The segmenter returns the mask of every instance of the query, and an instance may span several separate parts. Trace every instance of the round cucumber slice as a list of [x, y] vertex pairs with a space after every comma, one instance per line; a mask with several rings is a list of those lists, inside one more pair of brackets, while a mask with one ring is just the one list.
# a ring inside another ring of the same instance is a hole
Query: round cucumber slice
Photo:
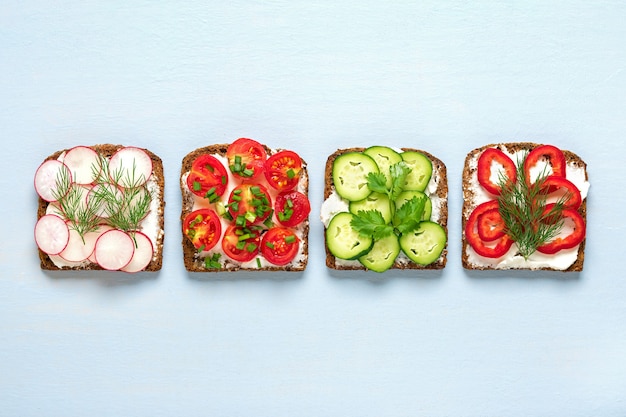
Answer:
[[430, 220], [432, 212], [432, 201], [427, 197], [425, 193], [418, 191], [404, 191], [398, 195], [395, 201], [396, 209], [398, 209], [405, 203], [415, 197], [422, 198], [420, 197], [426, 196], [427, 199], [424, 207], [424, 211], [422, 216], [420, 220]]
[[428, 157], [421, 153], [413, 151], [406, 151], [401, 154], [403, 160], [408, 166], [410, 170], [405, 182], [404, 189], [409, 190], [423, 191], [425, 190], [432, 175], [432, 163]]
[[372, 249], [366, 254], [360, 257], [359, 260], [364, 266], [370, 270], [377, 272], [383, 272], [392, 267], [400, 251], [400, 245], [398, 241], [398, 237], [394, 234], [393, 234], [374, 242]]
[[349, 203], [349, 211], [354, 214], [358, 214], [359, 211], [376, 210], [380, 212], [386, 223], [391, 223], [391, 210], [388, 196], [382, 193], [372, 192], [369, 196], [362, 200]]
[[373, 240], [371, 236], [362, 236], [351, 227], [351, 222], [355, 215], [347, 212], [341, 212], [334, 216], [329, 223], [326, 232], [326, 244], [330, 252], [337, 258], [348, 260], [352, 260], [357, 259], [369, 252], [373, 244]]
[[392, 183], [390, 172], [390, 166], [402, 161], [401, 155], [389, 147], [383, 146], [373, 146], [366, 149], [363, 153], [373, 158], [379, 168], [379, 172], [383, 173], [386, 177], [386, 184], [387, 188], [391, 187]]
[[350, 152], [337, 157], [334, 161], [332, 171], [333, 180], [336, 192], [342, 197], [350, 201], [357, 201], [362, 200], [368, 196], [371, 192], [367, 185], [368, 183], [367, 177], [369, 173], [378, 173], [379, 171], [377, 164], [372, 158], [362, 153]]
[[402, 250], [411, 260], [421, 265], [427, 265], [433, 263], [438, 259], [446, 245], [447, 238], [446, 233], [442, 226], [436, 223], [428, 221], [420, 222], [419, 227], [415, 230], [400, 237], [399, 242]]

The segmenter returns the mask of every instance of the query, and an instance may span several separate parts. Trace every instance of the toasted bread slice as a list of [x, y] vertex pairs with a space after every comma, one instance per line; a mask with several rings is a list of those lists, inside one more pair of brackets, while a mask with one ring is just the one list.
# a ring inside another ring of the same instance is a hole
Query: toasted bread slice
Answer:
[[[486, 145], [472, 150], [466, 155], [462, 177], [463, 192], [462, 223], [462, 264], [465, 269], [472, 270], [506, 270], [510, 269], [533, 270], [549, 270], [569, 272], [582, 271], [584, 261], [585, 239], [577, 247], [561, 251], [553, 255], [547, 255], [536, 252], [530, 256], [529, 261], [523, 261], [523, 257], [516, 251], [517, 247], [515, 243], [504, 257], [492, 259], [480, 256], [473, 249], [467, 239], [465, 230], [470, 214], [481, 203], [497, 197], [483, 190], [478, 181], [477, 170], [478, 160], [481, 154], [488, 148], [496, 148], [510, 156], [515, 164], [518, 157], [522, 157], [540, 144], [529, 142], [514, 142], [512, 143], [500, 143]], [[576, 154], [567, 150], [562, 150], [566, 160], [566, 178], [575, 184], [581, 192], [582, 203], [578, 211], [586, 223], [586, 197], [589, 186], [586, 163]]]
[[[299, 252], [291, 263], [281, 266], [273, 265], [268, 262], [259, 254], [259, 263], [255, 262], [240, 263], [222, 253], [221, 246], [221, 237], [219, 242], [213, 250], [201, 253], [186, 236], [182, 235], [182, 244], [184, 264], [187, 271], [192, 272], [225, 272], [248, 271], [286, 271], [293, 272], [304, 271], [308, 261], [308, 245], [309, 221], [308, 217], [294, 229], [300, 240]], [[183, 158], [180, 174], [180, 186], [182, 198], [181, 223], [187, 215], [198, 207], [198, 205], [208, 207], [207, 204], [190, 191], [187, 185], [186, 180], [194, 160], [199, 156], [205, 154], [210, 154], [222, 160], [229, 176], [229, 187], [233, 188], [236, 182], [233, 178], [226, 163], [226, 153], [230, 144], [216, 144], [194, 149]], [[302, 159], [302, 169], [297, 190], [308, 196], [309, 180], [306, 161]], [[220, 254], [220, 268], [206, 268], [205, 263], [205, 258], [216, 253]], [[263, 145], [268, 158], [282, 149], [272, 149], [266, 145]], [[222, 202], [226, 204], [230, 192], [228, 188], [222, 197]], [[222, 236], [228, 224], [226, 220], [222, 219]], [[268, 190], [273, 198], [278, 192], [267, 186]], [[277, 223], [276, 215], [272, 214], [274, 223]]]
[[[448, 208], [448, 189], [446, 165], [439, 159], [427, 152], [412, 148], [400, 148], [402, 152], [409, 151], [418, 152], [426, 156], [432, 162], [432, 176], [425, 193], [433, 200], [433, 216], [431, 220], [442, 226], [447, 236]], [[439, 270], [445, 267], [447, 260], [447, 240], [445, 247], [436, 261], [427, 265], [421, 265], [412, 261], [400, 251], [391, 269]], [[325, 168], [325, 177], [324, 198], [326, 202], [332, 195], [336, 195], [332, 172], [335, 159], [344, 154], [351, 152], [363, 152], [367, 148], [359, 147], [340, 149], [328, 156]], [[366, 270], [368, 269], [357, 260], [343, 260], [335, 257], [330, 251], [326, 239], [326, 215], [322, 215], [322, 220], [325, 224], [324, 228], [326, 261], [327, 268], [338, 270]]]
[[[154, 272], [162, 269], [163, 255], [164, 225], [164, 176], [162, 160], [155, 154], [147, 149], [142, 149], [150, 158], [152, 166], [152, 171], [145, 187], [149, 192], [151, 200], [148, 213], [141, 222], [138, 230], [148, 237], [152, 246], [152, 258], [146, 266], [140, 270], [143, 272]], [[41, 268], [45, 270], [104, 270], [96, 261], [93, 256], [82, 261], [68, 262], [58, 255], [48, 255], [38, 248]], [[102, 157], [108, 159], [125, 146], [110, 144], [98, 144], [89, 147]], [[39, 197], [37, 215], [38, 220], [47, 213], [50, 208], [51, 203]], [[64, 149], [56, 152], [47, 157], [44, 161], [53, 160], [63, 160], [64, 156], [70, 149]]]

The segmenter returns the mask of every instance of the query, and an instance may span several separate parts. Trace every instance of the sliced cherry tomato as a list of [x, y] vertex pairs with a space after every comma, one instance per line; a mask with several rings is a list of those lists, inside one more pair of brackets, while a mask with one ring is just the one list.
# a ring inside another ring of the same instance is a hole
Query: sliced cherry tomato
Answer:
[[203, 208], [192, 212], [186, 215], [183, 221], [183, 235], [190, 239], [190, 240], [197, 249], [204, 251], [212, 249], [219, 241], [221, 233], [221, 225], [219, 217], [216, 212], [211, 209]]
[[558, 196], [558, 198], [564, 200], [564, 207], [570, 208], [576, 210], [579, 208], [582, 203], [582, 198], [579, 190], [572, 182], [563, 177], [551, 175], [544, 180], [543, 189], [546, 190], [550, 194], [554, 193], [560, 190], [563, 190], [562, 194]]
[[505, 234], [500, 238], [493, 242], [487, 242], [481, 239], [478, 230], [478, 217], [482, 214], [490, 210], [499, 208], [497, 200], [491, 200], [477, 206], [468, 218], [465, 229], [465, 233], [466, 239], [478, 255], [490, 258], [498, 258], [506, 254], [513, 244], [513, 240], [509, 236]]
[[[566, 177], [566, 161], [563, 152], [558, 148], [552, 145], [540, 145], [529, 152], [524, 162], [524, 172], [526, 180], [531, 184], [535, 182], [538, 176], [546, 176], [551, 175], [559, 177]], [[553, 172], [550, 172], [544, 168], [537, 167], [544, 160], [551, 168]], [[541, 168], [541, 172], [536, 171]]]
[[[586, 233], [586, 226], [584, 220], [578, 211], [567, 208], [562, 209], [562, 216], [566, 222], [568, 218], [572, 223], [572, 232], [564, 237], [558, 236], [548, 243], [537, 248], [538, 251], [545, 254], [554, 254], [561, 250], [573, 248], [582, 242]], [[543, 213], [547, 215], [550, 211], [553, 205], [547, 205]]]
[[479, 237], [485, 242], [490, 242], [502, 237], [505, 233], [505, 223], [500, 213], [498, 208], [492, 208], [485, 211], [478, 215], [477, 221], [478, 233]]
[[226, 230], [222, 242], [222, 247], [225, 254], [230, 258], [239, 262], [247, 262], [255, 258], [259, 251], [260, 239], [259, 232], [248, 228], [231, 225]]
[[279, 194], [276, 198], [274, 208], [277, 219], [280, 224], [287, 227], [295, 227], [304, 221], [308, 216], [311, 210], [309, 200], [305, 194], [297, 191], [287, 191]]
[[239, 138], [229, 145], [227, 152], [227, 157], [230, 171], [237, 177], [246, 181], [254, 181], [262, 174], [267, 156], [265, 148], [258, 142], [252, 139], [244, 138]]
[[300, 240], [291, 229], [280, 227], [275, 227], [268, 230], [263, 236], [260, 249], [263, 256], [272, 264], [281, 266], [289, 263], [294, 259], [299, 250]]
[[269, 193], [263, 185], [259, 184], [250, 184], [244, 183], [234, 188], [231, 192], [228, 202], [228, 210], [234, 221], [237, 226], [246, 226], [262, 222], [268, 218], [272, 211], [272, 201]]
[[302, 161], [298, 154], [292, 151], [284, 150], [270, 156], [265, 164], [265, 176], [270, 186], [280, 191], [291, 190], [297, 186], [302, 170]]
[[187, 178], [187, 186], [193, 193], [201, 197], [207, 198], [212, 201], [216, 200], [224, 194], [228, 184], [228, 176], [225, 168], [220, 161], [211, 155], [204, 154], [199, 156], [193, 161], [190, 173]]
[[499, 174], [492, 175], [492, 168], [494, 163], [501, 165], [503, 168], [503, 175], [510, 181], [516, 182], [516, 166], [509, 156], [497, 148], [488, 148], [479, 156], [477, 170], [478, 180], [482, 187], [490, 193], [495, 195], [499, 195], [501, 191]]

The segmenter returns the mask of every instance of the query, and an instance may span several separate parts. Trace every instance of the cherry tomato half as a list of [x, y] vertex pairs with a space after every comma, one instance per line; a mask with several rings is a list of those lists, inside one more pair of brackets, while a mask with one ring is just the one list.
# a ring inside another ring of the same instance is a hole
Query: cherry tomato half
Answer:
[[291, 190], [297, 186], [302, 170], [302, 161], [298, 154], [287, 150], [283, 150], [269, 157], [265, 164], [265, 176], [270, 186], [280, 191]]
[[193, 193], [199, 196], [213, 201], [223, 195], [227, 187], [228, 181], [228, 176], [225, 168], [220, 161], [211, 155], [204, 154], [199, 156], [193, 161], [190, 173], [187, 178], [187, 186]]
[[231, 192], [228, 202], [228, 210], [237, 226], [245, 226], [253, 224], [257, 224], [266, 220], [272, 211], [272, 201], [269, 193], [263, 185], [257, 184], [250, 184], [244, 183], [234, 188]]
[[308, 216], [311, 210], [309, 201], [306, 195], [297, 191], [288, 191], [277, 194], [274, 207], [276, 217], [281, 225], [288, 227], [295, 227], [304, 221]]
[[503, 175], [510, 181], [516, 182], [516, 166], [509, 156], [497, 148], [488, 148], [479, 156], [477, 170], [478, 180], [483, 188], [492, 194], [499, 195], [501, 191], [499, 174], [497, 177], [492, 175], [492, 167], [494, 163], [503, 166]]
[[206, 251], [211, 249], [216, 245], [220, 238], [221, 232], [221, 225], [219, 217], [216, 212], [211, 209], [203, 208], [192, 212], [186, 215], [183, 221], [183, 235], [190, 239], [190, 240], [197, 249]]
[[300, 240], [291, 229], [280, 227], [275, 227], [268, 230], [263, 236], [260, 249], [263, 256], [271, 263], [279, 266], [286, 265], [294, 259], [299, 250], [299, 246]]
[[[526, 180], [531, 184], [535, 182], [537, 177], [541, 175], [545, 176], [552, 175], [559, 177], [566, 177], [566, 161], [563, 152], [557, 147], [550, 145], [540, 145], [529, 152], [524, 162], [524, 172]], [[551, 174], [549, 171], [537, 166], [544, 160], [551, 168], [552, 170]], [[536, 170], [542, 170], [539, 172]]]
[[225, 254], [230, 258], [239, 262], [246, 262], [250, 261], [256, 257], [259, 251], [260, 239], [259, 232], [247, 228], [231, 225], [226, 230], [222, 242], [222, 248]]
[[506, 254], [514, 242], [506, 233], [500, 238], [492, 242], [486, 242], [479, 237], [478, 230], [478, 217], [482, 214], [499, 206], [497, 200], [492, 200], [481, 204], [475, 208], [468, 218], [465, 229], [465, 236], [467, 241], [478, 255], [490, 258], [498, 258]]
[[227, 150], [227, 157], [230, 171], [237, 177], [242, 180], [248, 181], [252, 181], [256, 179], [262, 174], [267, 156], [265, 148], [258, 142], [252, 139], [244, 138], [239, 138], [230, 144]]

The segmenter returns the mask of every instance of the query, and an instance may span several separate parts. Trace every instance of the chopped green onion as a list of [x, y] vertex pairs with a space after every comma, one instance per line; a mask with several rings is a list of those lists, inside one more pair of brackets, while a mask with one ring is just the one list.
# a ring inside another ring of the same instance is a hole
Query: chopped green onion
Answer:
[[262, 266], [260, 258], [256, 258], [257, 267], [260, 268], [262, 268]]
[[266, 246], [271, 249], [274, 249], [274, 244], [270, 242], [266, 242]]
[[296, 174], [293, 169], [289, 169], [287, 172], [287, 176], [289, 179], [293, 179], [296, 175]]
[[193, 183], [193, 190], [196, 191], [200, 191], [202, 187], [200, 183], [201, 182], [195, 181]]
[[285, 238], [285, 242], [288, 243], [294, 243], [296, 241], [296, 237], [294, 235], [290, 235], [286, 237]]
[[257, 245], [253, 243], [249, 243], [246, 247], [246, 250], [251, 253], [253, 252], [257, 249]]

